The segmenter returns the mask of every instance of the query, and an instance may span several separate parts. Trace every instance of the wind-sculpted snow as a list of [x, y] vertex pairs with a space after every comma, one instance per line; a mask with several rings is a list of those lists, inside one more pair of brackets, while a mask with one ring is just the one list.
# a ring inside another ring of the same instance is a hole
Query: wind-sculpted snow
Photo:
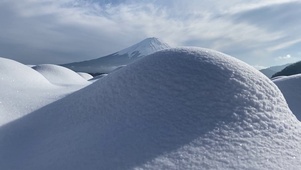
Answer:
[[50, 64], [41, 64], [43, 65], [38, 65], [33, 67], [33, 69], [34, 69], [40, 73], [47, 79], [52, 83], [58, 85], [83, 84], [88, 83], [84, 78], [75, 72], [67, 68], [61, 66]]
[[65, 88], [61, 87], [60, 88], [52, 84], [42, 75], [28, 66], [9, 59], [0, 58], [0, 126], [23, 116], [64, 96], [67, 94], [79, 89], [83, 86]]
[[295, 74], [297, 75], [285, 76], [279, 76], [274, 78], [278, 78], [272, 81], [276, 84], [283, 94], [290, 108], [297, 118], [301, 121], [301, 107], [300, 103], [301, 99], [301, 74]]
[[49, 169], [79, 170], [84, 169], [197, 169], [301, 169], [301, 130], [300, 123], [289, 109], [280, 91], [269, 79], [250, 66], [227, 55], [206, 49], [196, 48], [181, 48], [161, 51], [146, 57], [105, 77], [91, 85], [65, 98], [43, 108], [21, 119], [0, 128], [0, 169], [20, 169], [24, 170]]

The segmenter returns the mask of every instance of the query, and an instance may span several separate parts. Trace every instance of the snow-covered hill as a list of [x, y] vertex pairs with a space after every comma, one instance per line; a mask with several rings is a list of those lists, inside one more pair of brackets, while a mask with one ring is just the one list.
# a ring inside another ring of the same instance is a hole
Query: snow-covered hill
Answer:
[[[84, 85], [73, 87], [60, 87], [56, 86], [51, 83], [42, 75], [38, 72], [31, 68], [18, 62], [8, 59], [4, 58], [0, 58], [0, 122], [0, 126], [23, 116], [30, 113], [35, 110], [50, 103], [63, 97], [70, 93], [75, 91], [85, 86]], [[2, 169], [1, 166], [0, 164], [0, 169]]]
[[272, 81], [279, 87], [279, 88], [283, 94], [289, 106], [292, 111], [301, 122], [301, 107], [300, 103], [301, 99], [301, 74], [297, 74], [295, 75], [287, 76], [275, 77], [278, 78]]
[[50, 82], [57, 85], [69, 85], [84, 84], [89, 82], [81, 76], [75, 72], [67, 68], [60, 66], [52, 64], [43, 64], [32, 67], [32, 68], [40, 73]]
[[135, 61], [140, 58], [153, 53], [161, 50], [170, 48], [171, 47], [167, 44], [158, 39], [159, 38], [148, 38], [132, 46], [110, 55], [91, 60], [87, 61], [72, 63], [62, 65], [73, 70], [77, 72], [85, 72], [95, 74], [100, 74], [112, 72], [114, 70], [118, 69]]
[[273, 82], [252, 67], [227, 55], [206, 49], [194, 48], [180, 48], [161, 51], [146, 57], [126, 67], [112, 73], [91, 85], [64, 98], [7, 125], [0, 127], [0, 169], [45, 170], [61, 169], [68, 170], [97, 169], [239, 169], [301, 169], [301, 127], [300, 123], [288, 108], [282, 94]]

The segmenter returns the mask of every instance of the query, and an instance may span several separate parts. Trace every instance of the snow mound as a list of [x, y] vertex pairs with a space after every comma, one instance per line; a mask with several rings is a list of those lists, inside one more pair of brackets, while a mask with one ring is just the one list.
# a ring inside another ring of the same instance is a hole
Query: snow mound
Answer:
[[40, 73], [47, 79], [52, 83], [58, 85], [63, 85], [84, 84], [88, 82], [85, 79], [75, 72], [67, 68], [61, 66], [50, 64], [41, 64], [43, 65], [38, 65], [33, 67], [33, 69], [34, 69]]
[[273, 82], [252, 67], [227, 55], [212, 50], [197, 48], [180, 48], [161, 51], [146, 57], [124, 68], [112, 73], [91, 85], [35, 112], [26, 117], [0, 128], [0, 169], [108, 169], [301, 169], [301, 128], [300, 123], [289, 109], [281, 93]]
[[25, 86], [41, 86], [42, 84], [47, 85], [45, 86], [50, 85], [49, 81], [39, 73], [31, 68], [27, 66], [16, 61], [4, 58], [0, 58], [0, 80], [2, 85], [8, 83], [13, 86], [20, 86], [18, 85]]
[[301, 74], [295, 74], [297, 75], [285, 76], [278, 76], [277, 79], [273, 80], [273, 81], [278, 87], [281, 91], [285, 98], [291, 110], [300, 121], [301, 121], [301, 104], [300, 106], [301, 96], [300, 92], [301, 90]]
[[[31, 109], [35, 102], [23, 91], [30, 89], [44, 88], [48, 89], [52, 87], [51, 83], [40, 74], [31, 68], [16, 61], [4, 58], [0, 58], [0, 118], [0, 126], [8, 122], [21, 116], [25, 112]], [[28, 104], [23, 103], [26, 101], [32, 101]]]
[[[83, 87], [58, 88], [49, 82], [45, 77], [35, 70], [28, 66], [12, 60], [4, 58], [0, 58], [0, 122], [0, 126], [19, 118], [25, 115], [62, 97], [66, 95]], [[0, 169], [2, 169], [1, 166], [0, 164]]]
[[86, 80], [89, 80], [93, 78], [93, 76], [87, 73], [83, 72], [77, 72], [77, 74], [78, 74]]

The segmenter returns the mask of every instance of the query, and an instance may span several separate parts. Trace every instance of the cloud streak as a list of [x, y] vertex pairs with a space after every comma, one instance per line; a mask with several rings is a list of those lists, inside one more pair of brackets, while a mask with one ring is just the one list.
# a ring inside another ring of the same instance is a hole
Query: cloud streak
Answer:
[[[12, 58], [25, 63], [62, 63], [92, 59], [117, 51], [150, 36], [158, 37], [175, 46], [192, 45], [215, 49], [227, 53], [254, 65], [272, 65], [276, 56], [298, 53], [297, 49], [293, 49], [292, 45], [299, 44], [301, 37], [295, 36], [301, 32], [297, 23], [301, 23], [299, 17], [301, 4], [294, 1], [263, 1], [251, 0], [246, 3], [241, 0], [230, 0], [226, 3], [215, 0], [208, 0], [200, 2], [196, 0], [189, 1], [175, 0], [160, 1], [156, 0], [148, 1], [98, 1], [70, 0], [56, 1], [46, 0], [42, 1], [34, 0], [21, 0], [16, 3], [8, 0], [0, 1], [0, 21], [2, 26], [0, 34], [0, 56]], [[291, 11], [282, 13], [287, 10]]]

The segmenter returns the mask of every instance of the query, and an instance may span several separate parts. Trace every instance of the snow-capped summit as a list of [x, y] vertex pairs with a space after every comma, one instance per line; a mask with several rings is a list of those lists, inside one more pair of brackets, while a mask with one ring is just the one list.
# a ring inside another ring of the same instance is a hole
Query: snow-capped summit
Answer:
[[106, 56], [91, 60], [80, 62], [66, 64], [62, 65], [73, 70], [77, 72], [85, 72], [95, 74], [99, 74], [108, 73], [132, 63], [137, 60], [137, 59], [156, 52], [161, 50], [170, 48], [170, 46], [159, 39], [154, 37], [151, 37], [129, 47], [112, 54]]
[[152, 38], [148, 38], [132, 46], [122, 50], [118, 52], [119, 55], [123, 55], [126, 54], [129, 58], [136, 57], [142, 57], [153, 53], [164, 49], [170, 48], [170, 46], [166, 43], [163, 42], [159, 39], [155, 37], [150, 37]]

